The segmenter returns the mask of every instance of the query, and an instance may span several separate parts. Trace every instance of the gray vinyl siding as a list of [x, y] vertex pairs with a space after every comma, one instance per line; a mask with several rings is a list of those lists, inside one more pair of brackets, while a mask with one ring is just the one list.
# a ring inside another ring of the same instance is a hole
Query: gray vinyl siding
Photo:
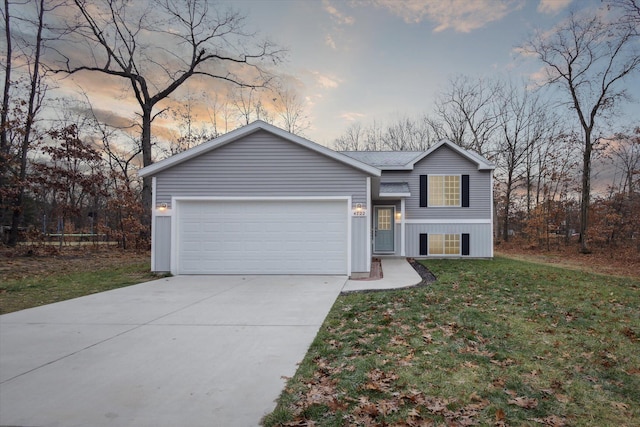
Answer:
[[366, 203], [366, 173], [264, 131], [258, 131], [241, 139], [158, 173], [156, 202], [170, 204], [172, 196], [268, 197], [307, 196], [352, 196], [352, 203]]
[[367, 256], [367, 235], [370, 231], [369, 224], [369, 217], [352, 217], [352, 272], [370, 272], [370, 260]]
[[155, 224], [153, 240], [154, 250], [154, 261], [155, 265], [154, 271], [161, 272], [167, 272], [171, 271], [171, 216], [158, 216], [155, 220]]
[[[380, 182], [408, 182], [411, 195], [406, 201], [406, 219], [490, 219], [492, 207], [491, 194], [491, 177], [492, 171], [478, 171], [477, 165], [445, 146], [442, 146], [415, 165], [413, 171], [383, 171]], [[420, 175], [470, 175], [469, 181], [470, 207], [420, 207]]]
[[406, 256], [411, 257], [425, 257], [419, 253], [419, 234], [459, 234], [468, 233], [470, 236], [470, 252], [469, 257], [484, 258], [492, 257], [492, 250], [493, 244], [491, 224], [406, 224]]
[[[353, 203], [366, 203], [366, 185], [368, 174], [265, 131], [258, 131], [212, 151], [200, 155], [156, 174], [156, 205], [166, 203], [170, 209], [172, 197], [325, 197], [350, 196]], [[153, 237], [155, 271], [171, 271], [171, 216], [158, 216]], [[368, 218], [352, 217], [352, 241], [351, 254], [352, 272], [368, 272], [370, 263], [367, 257], [367, 233], [369, 229]]]

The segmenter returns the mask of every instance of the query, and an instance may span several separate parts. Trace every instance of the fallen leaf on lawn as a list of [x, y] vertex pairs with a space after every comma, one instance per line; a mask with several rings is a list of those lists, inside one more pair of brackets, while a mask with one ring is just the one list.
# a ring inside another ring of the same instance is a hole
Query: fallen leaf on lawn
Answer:
[[471, 392], [473, 393], [470, 396], [470, 400], [478, 402], [483, 401], [482, 397], [475, 392]]
[[413, 408], [408, 412], [408, 416], [411, 417], [419, 417], [421, 416], [419, 410], [418, 412], [417, 408]]
[[497, 378], [492, 381], [492, 386], [496, 388], [501, 388], [505, 386], [506, 380], [505, 378]]
[[510, 366], [516, 363], [515, 362], [515, 361], [509, 358], [506, 359], [502, 361], [500, 361], [493, 359], [490, 360], [490, 362], [496, 365], [503, 367]]
[[612, 403], [611, 401], [611, 406], [617, 409], [620, 409], [625, 410], [629, 409], [629, 405], [626, 404], [621, 402], [617, 402], [613, 401]]
[[505, 412], [501, 409], [500, 408], [496, 410], [495, 415], [495, 420], [499, 422], [500, 421], [504, 421], [506, 416]]
[[429, 398], [424, 403], [427, 409], [431, 412], [435, 414], [438, 414], [443, 412], [447, 410], [447, 404], [449, 403], [446, 399]]
[[315, 427], [316, 423], [312, 420], [308, 420], [304, 418], [296, 418], [296, 420], [282, 424], [286, 427]]
[[333, 400], [327, 403], [328, 406], [330, 410], [334, 412], [339, 411], [345, 410], [348, 408], [348, 404], [345, 402], [340, 402], [335, 398], [333, 398]]
[[390, 341], [390, 344], [393, 345], [408, 346], [408, 344], [406, 340], [403, 337], [399, 336], [393, 336]]
[[517, 397], [513, 399], [509, 399], [507, 403], [510, 404], [516, 405], [522, 408], [527, 409], [535, 409], [538, 405], [538, 400], [534, 398], [521, 397]]
[[625, 371], [625, 372], [630, 375], [640, 375], [640, 369], [636, 368], [631, 368]]
[[552, 415], [542, 419], [538, 418], [534, 418], [530, 420], [532, 421], [552, 427], [563, 427], [567, 425], [566, 423], [566, 419], [555, 415]]

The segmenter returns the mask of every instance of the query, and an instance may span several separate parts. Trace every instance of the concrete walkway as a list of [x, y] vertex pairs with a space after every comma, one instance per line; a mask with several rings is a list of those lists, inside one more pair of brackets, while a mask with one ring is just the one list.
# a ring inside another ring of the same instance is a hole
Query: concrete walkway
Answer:
[[0, 316], [0, 426], [155, 426], [257, 426], [264, 415], [272, 411], [287, 377], [292, 377], [340, 292], [376, 289], [395, 289], [418, 284], [422, 279], [404, 258], [383, 258], [382, 262], [383, 280], [355, 281], [342, 276], [182, 276], [167, 278]]
[[378, 280], [348, 280], [343, 289], [343, 292], [353, 292], [371, 290], [383, 290], [398, 289], [412, 286], [421, 282], [422, 278], [405, 258], [381, 258], [381, 263], [383, 278]]

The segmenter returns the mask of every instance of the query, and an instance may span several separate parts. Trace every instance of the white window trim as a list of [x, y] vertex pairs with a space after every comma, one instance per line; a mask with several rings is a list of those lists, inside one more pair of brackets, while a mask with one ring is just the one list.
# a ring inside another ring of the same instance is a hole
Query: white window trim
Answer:
[[408, 224], [440, 224], [444, 225], [451, 224], [492, 224], [492, 219], [485, 219], [407, 219], [406, 222]]
[[[427, 174], [427, 207], [436, 208], [455, 208], [462, 207], [462, 174]], [[430, 205], [430, 197], [431, 191], [430, 193], [429, 188], [430, 176], [459, 176], [459, 205]]]

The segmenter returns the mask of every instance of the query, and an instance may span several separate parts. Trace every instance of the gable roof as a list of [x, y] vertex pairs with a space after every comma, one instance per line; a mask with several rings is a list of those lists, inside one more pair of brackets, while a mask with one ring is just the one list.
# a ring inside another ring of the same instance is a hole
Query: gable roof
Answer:
[[290, 133], [284, 130], [260, 120], [258, 120], [249, 124], [192, 148], [163, 160], [143, 168], [138, 171], [138, 176], [143, 177], [150, 176], [208, 152], [216, 149], [240, 139], [257, 131], [263, 130], [289, 141], [359, 170], [374, 176], [381, 176], [381, 170], [376, 167], [345, 155], [301, 137]]
[[370, 165], [384, 169], [390, 169], [394, 167], [402, 168], [409, 163], [415, 158], [423, 154], [423, 151], [342, 151], [341, 153]]
[[411, 164], [412, 169], [413, 165], [429, 155], [441, 147], [445, 145], [478, 166], [478, 170], [494, 170], [495, 166], [479, 154], [471, 150], [467, 150], [448, 140], [441, 140], [422, 154], [422, 155], [414, 159]]
[[414, 165], [441, 147], [446, 146], [478, 166], [478, 170], [492, 170], [496, 167], [490, 162], [479, 154], [471, 150], [467, 150], [448, 140], [442, 140], [425, 151], [406, 151], [390, 152], [368, 151], [355, 151], [341, 152], [344, 154], [358, 160], [384, 170], [413, 170]]

